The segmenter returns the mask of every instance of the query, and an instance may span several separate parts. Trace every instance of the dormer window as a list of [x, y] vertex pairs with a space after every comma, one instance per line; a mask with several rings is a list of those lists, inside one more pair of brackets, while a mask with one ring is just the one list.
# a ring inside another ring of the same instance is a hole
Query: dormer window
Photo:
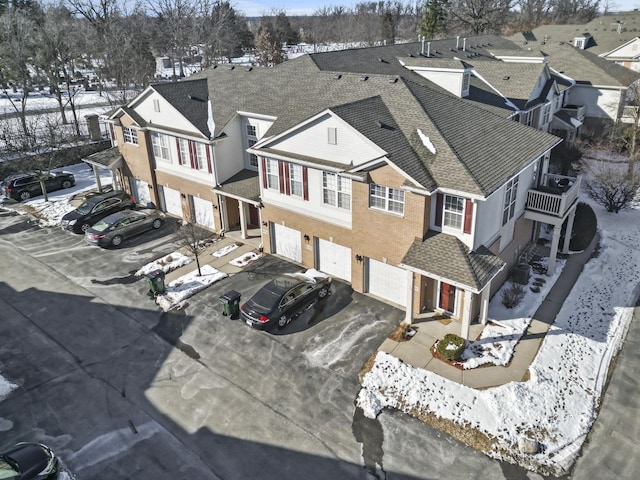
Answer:
[[462, 84], [462, 92], [463, 94], [469, 90], [470, 82], [470, 74], [465, 72], [463, 75]]
[[246, 128], [247, 130], [247, 135], [251, 137], [257, 137], [257, 130], [255, 125], [247, 124]]

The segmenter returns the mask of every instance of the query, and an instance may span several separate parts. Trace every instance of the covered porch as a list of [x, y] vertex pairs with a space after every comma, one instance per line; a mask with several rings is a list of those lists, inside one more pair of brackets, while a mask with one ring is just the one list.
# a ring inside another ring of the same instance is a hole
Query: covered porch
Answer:
[[122, 189], [122, 185], [118, 178], [118, 170], [123, 166], [124, 162], [122, 155], [117, 147], [113, 147], [108, 149], [97, 152], [81, 160], [91, 166], [93, 171], [97, 187], [99, 193], [103, 193], [103, 186], [101, 182], [99, 170], [100, 168], [109, 169], [111, 176], [111, 187], [115, 190]]
[[472, 251], [456, 237], [436, 232], [428, 232], [424, 239], [414, 241], [399, 266], [407, 270], [408, 279], [406, 316], [404, 320], [404, 324], [413, 324], [419, 316], [434, 312], [453, 321], [456, 333], [467, 340], [472, 338], [472, 322], [477, 318], [480, 325], [486, 325], [492, 281], [506, 266], [505, 262], [486, 248], [482, 246]]
[[261, 204], [260, 199], [260, 186], [257, 172], [245, 169], [239, 172], [221, 184], [212, 189], [219, 197], [220, 216], [222, 224], [221, 232], [225, 234], [232, 232], [239, 232], [240, 238], [245, 240], [262, 236], [260, 226], [261, 222], [260, 213]]

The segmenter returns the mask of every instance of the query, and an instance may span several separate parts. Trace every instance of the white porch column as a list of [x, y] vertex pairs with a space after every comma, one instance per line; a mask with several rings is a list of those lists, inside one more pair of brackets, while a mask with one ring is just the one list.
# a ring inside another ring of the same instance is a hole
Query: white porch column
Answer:
[[405, 317], [403, 321], [404, 324], [411, 325], [412, 323], [413, 312], [414, 294], [414, 275], [412, 271], [407, 270], [407, 282], [408, 286], [407, 291], [407, 300], [406, 304]]
[[575, 217], [575, 209], [573, 209], [569, 215], [562, 249], [562, 253], [569, 254], [569, 248], [573, 225]]
[[112, 169], [111, 172], [112, 185], [114, 190], [119, 190], [119, 184], [117, 176], [117, 172], [116, 169]]
[[481, 292], [480, 307], [480, 320], [482, 325], [486, 325], [488, 318], [489, 296], [491, 288], [491, 282], [489, 282]]
[[240, 222], [241, 232], [241, 238], [246, 239], [248, 238], [247, 228], [247, 224], [246, 217], [247, 219], [246, 203], [242, 201], [238, 201], [239, 207]]
[[461, 321], [462, 323], [460, 336], [466, 340], [469, 340], [470, 327], [471, 317], [472, 293], [468, 290], [464, 290], [463, 301], [463, 308]]
[[550, 256], [549, 261], [549, 265], [547, 271], [547, 275], [549, 276], [553, 275], [555, 268], [555, 264], [557, 256], [559, 240], [561, 231], [561, 225], [554, 225]]
[[98, 168], [96, 165], [92, 165], [92, 167], [97, 186], [98, 192], [102, 192], [102, 188], [101, 181]]

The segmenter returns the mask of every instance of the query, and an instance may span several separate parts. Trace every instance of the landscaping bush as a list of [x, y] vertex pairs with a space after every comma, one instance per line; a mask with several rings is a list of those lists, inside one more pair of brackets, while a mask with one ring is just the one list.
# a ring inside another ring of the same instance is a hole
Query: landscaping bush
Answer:
[[436, 348], [439, 355], [446, 360], [451, 361], [455, 361], [459, 359], [466, 346], [466, 340], [459, 336], [454, 334], [446, 334], [443, 339], [439, 341]]
[[[596, 216], [593, 210], [588, 204], [580, 202], [576, 208], [576, 213], [569, 247], [571, 251], [582, 251], [589, 245], [596, 233], [597, 227], [597, 221]], [[560, 245], [563, 245], [566, 229], [566, 223], [562, 226]]]
[[502, 303], [505, 307], [509, 309], [513, 308], [519, 304], [524, 297], [525, 293], [524, 287], [519, 284], [514, 282], [510, 282], [510, 286], [502, 291]]

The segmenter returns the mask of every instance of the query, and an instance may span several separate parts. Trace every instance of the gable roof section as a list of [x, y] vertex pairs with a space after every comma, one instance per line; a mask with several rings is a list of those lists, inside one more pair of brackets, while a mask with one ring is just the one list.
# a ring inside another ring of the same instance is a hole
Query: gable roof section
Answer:
[[400, 265], [415, 270], [433, 275], [469, 287], [476, 292], [481, 291], [495, 275], [504, 268], [505, 262], [495, 255], [484, 246], [472, 251], [455, 236], [429, 231], [424, 240], [416, 240], [409, 248]]
[[209, 91], [206, 79], [196, 79], [177, 82], [168, 82], [152, 84], [151, 87], [197, 128], [197, 130], [208, 138], [211, 138], [211, 133], [208, 124], [209, 110], [208, 105], [209, 95]]
[[539, 78], [543, 73], [546, 67], [544, 63], [520, 63], [498, 62], [476, 62], [473, 66], [474, 70], [478, 75], [519, 108], [525, 109], [532, 93]]
[[[425, 88], [419, 85], [407, 82], [408, 86], [445, 139], [461, 164], [472, 179], [483, 196], [489, 196], [509, 178], [521, 170], [542, 154], [559, 143], [561, 139], [552, 135], [504, 118], [479, 108], [470, 102], [452, 102], [451, 97]], [[437, 157], [429, 166], [430, 171], [439, 186], [455, 189], [460, 180], [452, 176], [448, 165], [441, 163]], [[473, 194], [473, 190], [466, 190]]]

